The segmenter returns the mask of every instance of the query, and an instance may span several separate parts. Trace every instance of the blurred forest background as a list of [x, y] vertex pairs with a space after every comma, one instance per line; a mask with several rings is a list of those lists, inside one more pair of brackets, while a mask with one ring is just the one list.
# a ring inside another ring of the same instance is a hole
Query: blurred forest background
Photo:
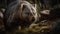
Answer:
[[[60, 4], [60, 0], [26, 0], [29, 1], [31, 3], [37, 4], [38, 6], [39, 11], [41, 8], [41, 10], [44, 9], [49, 9], [55, 5]], [[16, 0], [0, 0], [0, 8], [5, 8], [12, 2]]]
[[[51, 22], [54, 22], [52, 21], [47, 21], [46, 24], [48, 24], [48, 26], [39, 26], [36, 24], [32, 24], [37, 28], [31, 28], [33, 29], [26, 28], [22, 30], [18, 30], [10, 32], [5, 33], [7, 32], [5, 32], [3, 27], [2, 29], [0, 24], [0, 34], [6, 34], [4, 33], [8, 34], [57, 34], [49, 31], [51, 28], [50, 29], [51, 24], [50, 26]], [[39, 14], [41, 12], [39, 11], [46, 10], [51, 10], [49, 9], [54, 8], [54, 6], [60, 5], [60, 0], [25, 0], [31, 3], [32, 4], [36, 4], [37, 6], [37, 10]], [[0, 9], [5, 8], [3, 9], [7, 9], [7, 8], [10, 3], [16, 1], [14, 0], [0, 0]], [[43, 25], [45, 23], [41, 24]], [[60, 24], [60, 22], [58, 23]], [[60, 32], [59, 30], [58, 32]], [[60, 8], [59, 7], [59, 9], [60, 9]], [[48, 22], [49, 23], [47, 23], [47, 22]], [[55, 32], [55, 31], [54, 30], [54, 32]], [[59, 25], [59, 26], [60, 26], [60, 25]]]
[[[59, 1], [60, 1], [60, 0], [27, 0], [28, 1], [31, 3], [34, 3], [40, 6], [43, 6], [40, 8], [46, 9], [44, 8], [48, 9], [49, 7], [53, 7], [55, 5], [60, 3]], [[14, 1], [16, 0], [0, 0], [0, 9], [2, 7], [6, 8], [8, 5], [9, 4]]]

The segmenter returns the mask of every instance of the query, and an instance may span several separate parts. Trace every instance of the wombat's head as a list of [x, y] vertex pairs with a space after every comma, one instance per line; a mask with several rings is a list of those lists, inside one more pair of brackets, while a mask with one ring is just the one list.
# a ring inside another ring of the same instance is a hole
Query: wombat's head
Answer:
[[33, 5], [26, 1], [22, 1], [21, 3], [21, 7], [20, 5], [21, 9], [20, 14], [19, 14], [21, 18], [21, 19], [25, 19], [27, 21], [31, 21], [29, 22], [37, 20], [37, 13], [36, 9]]

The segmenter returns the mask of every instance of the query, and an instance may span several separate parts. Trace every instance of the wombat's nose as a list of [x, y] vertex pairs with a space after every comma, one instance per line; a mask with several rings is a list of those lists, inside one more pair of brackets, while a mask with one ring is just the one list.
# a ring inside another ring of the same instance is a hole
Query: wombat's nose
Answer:
[[32, 17], [32, 21], [36, 20], [34, 19], [36, 18]]

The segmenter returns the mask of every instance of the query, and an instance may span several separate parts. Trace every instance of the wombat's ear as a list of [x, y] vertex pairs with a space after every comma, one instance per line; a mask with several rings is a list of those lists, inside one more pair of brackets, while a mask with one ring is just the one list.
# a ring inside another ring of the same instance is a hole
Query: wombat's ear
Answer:
[[26, 7], [26, 5], [23, 5], [22, 9], [24, 10]]

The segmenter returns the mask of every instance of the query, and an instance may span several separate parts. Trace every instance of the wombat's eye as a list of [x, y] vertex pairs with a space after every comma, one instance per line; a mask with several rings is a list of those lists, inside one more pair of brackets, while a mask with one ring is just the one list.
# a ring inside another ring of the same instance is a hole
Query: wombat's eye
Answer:
[[31, 13], [26, 12], [25, 14], [29, 15]]

